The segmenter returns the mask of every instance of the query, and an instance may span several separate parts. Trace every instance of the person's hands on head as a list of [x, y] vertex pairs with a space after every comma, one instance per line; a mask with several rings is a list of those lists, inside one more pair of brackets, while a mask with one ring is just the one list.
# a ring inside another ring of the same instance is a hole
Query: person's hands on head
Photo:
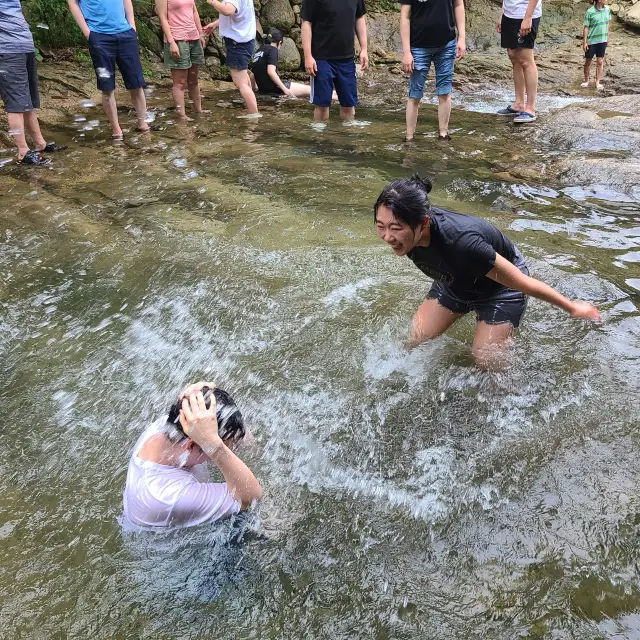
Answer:
[[212, 393], [210, 408], [207, 410], [203, 394], [199, 391], [183, 398], [179, 419], [184, 433], [204, 450], [223, 446], [223, 442], [220, 437], [218, 431], [218, 422], [216, 416], [216, 400]]
[[174, 40], [174, 42], [170, 44], [170, 56], [175, 59], [179, 59], [181, 57], [180, 50], [178, 45]]
[[363, 50], [360, 54], [360, 63], [362, 71], [364, 71], [368, 68], [369, 64], [368, 52]]
[[307, 73], [311, 76], [316, 76], [317, 72], [317, 64], [315, 59], [311, 55], [309, 58], [305, 58], [305, 68]]
[[414, 69], [414, 60], [413, 56], [410, 51], [406, 51], [408, 52], [403, 53], [402, 66], [404, 73], [412, 73]]
[[179, 395], [179, 400], [186, 396], [189, 396], [193, 394], [197, 394], [204, 387], [208, 387], [212, 390], [216, 388], [215, 383], [211, 382], [201, 381], [188, 385]]
[[571, 311], [571, 315], [575, 317], [595, 321], [600, 321], [601, 319], [600, 315], [597, 309], [592, 305], [588, 303], [580, 301], [574, 301], [572, 307]]

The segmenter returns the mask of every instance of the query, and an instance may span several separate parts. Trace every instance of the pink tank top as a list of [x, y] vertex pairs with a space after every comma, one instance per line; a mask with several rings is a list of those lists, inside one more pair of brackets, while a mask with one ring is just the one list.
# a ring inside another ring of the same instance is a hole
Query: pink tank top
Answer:
[[195, 0], [168, 0], [168, 21], [173, 38], [177, 41], [186, 41], [199, 39], [200, 35], [199, 25], [195, 24], [193, 9], [195, 5]]

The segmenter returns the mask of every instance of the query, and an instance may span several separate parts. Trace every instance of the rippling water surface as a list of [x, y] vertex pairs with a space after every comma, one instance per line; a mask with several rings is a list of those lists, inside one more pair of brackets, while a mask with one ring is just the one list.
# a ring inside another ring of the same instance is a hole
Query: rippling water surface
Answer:
[[[402, 145], [402, 112], [364, 108], [358, 117], [370, 126], [311, 129], [309, 107], [302, 103], [269, 104], [259, 122], [238, 121], [234, 94], [211, 95], [205, 120], [187, 127], [170, 124], [172, 114], [157, 91], [153, 99], [156, 133], [112, 147], [99, 111], [83, 107], [55, 136], [75, 140], [50, 171], [28, 171], [6, 166], [0, 170], [0, 342], [3, 446], [0, 451], [0, 625], [10, 638], [140, 638], [587, 639], [640, 637], [638, 416], [640, 359], [640, 204], [601, 187], [560, 188], [552, 175], [518, 186], [501, 180], [500, 173], [526, 153], [538, 166], [559, 150], [541, 148], [530, 135], [483, 113], [454, 111], [455, 143], [443, 148], [432, 138], [436, 113], [429, 107], [416, 145]], [[485, 217], [508, 233], [528, 257], [533, 273], [568, 295], [594, 301], [603, 312], [604, 324], [593, 326], [533, 300], [513, 352], [515, 366], [503, 375], [478, 372], [469, 353], [474, 321], [467, 317], [441, 339], [409, 353], [404, 346], [410, 319], [431, 284], [408, 260], [396, 258], [376, 237], [370, 207], [387, 180], [417, 171], [435, 176], [434, 202]], [[167, 406], [183, 384], [204, 376], [234, 392], [257, 438], [246, 459], [267, 490], [260, 513], [238, 522], [147, 537], [123, 532], [118, 523], [128, 455], [141, 429]]]

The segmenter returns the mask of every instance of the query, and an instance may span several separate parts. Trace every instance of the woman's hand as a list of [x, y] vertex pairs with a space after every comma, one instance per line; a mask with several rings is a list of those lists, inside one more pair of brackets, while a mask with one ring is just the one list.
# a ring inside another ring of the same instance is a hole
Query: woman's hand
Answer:
[[170, 56], [175, 59], [180, 59], [181, 55], [180, 50], [176, 42], [175, 41], [170, 44]]
[[217, 21], [208, 24], [203, 27], [203, 32], [205, 36], [209, 37], [215, 29], [217, 25]]
[[600, 321], [601, 317], [597, 309], [592, 305], [588, 303], [580, 301], [574, 301], [570, 312], [573, 317], [575, 317], [595, 321]]
[[182, 407], [179, 418], [180, 422], [185, 434], [196, 443], [204, 450], [214, 449], [224, 445], [218, 434], [218, 424], [216, 416], [216, 404], [215, 397], [211, 395], [211, 404], [209, 409], [206, 408], [204, 397], [200, 391], [195, 394], [190, 395], [182, 400]]
[[532, 18], [525, 15], [521, 23], [520, 29], [519, 33], [521, 37], [524, 37], [530, 33], [532, 29]]

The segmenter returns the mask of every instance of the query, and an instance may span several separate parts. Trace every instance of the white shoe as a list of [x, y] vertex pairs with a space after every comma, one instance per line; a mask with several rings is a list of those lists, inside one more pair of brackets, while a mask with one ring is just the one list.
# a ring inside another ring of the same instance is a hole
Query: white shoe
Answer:
[[601, 84], [597, 84], [596, 87], [599, 91], [600, 90], [604, 89], [604, 86]]
[[587, 88], [589, 85], [590, 84], [589, 81], [588, 81], [581, 83], [580, 87], [581, 86], [583, 88]]

